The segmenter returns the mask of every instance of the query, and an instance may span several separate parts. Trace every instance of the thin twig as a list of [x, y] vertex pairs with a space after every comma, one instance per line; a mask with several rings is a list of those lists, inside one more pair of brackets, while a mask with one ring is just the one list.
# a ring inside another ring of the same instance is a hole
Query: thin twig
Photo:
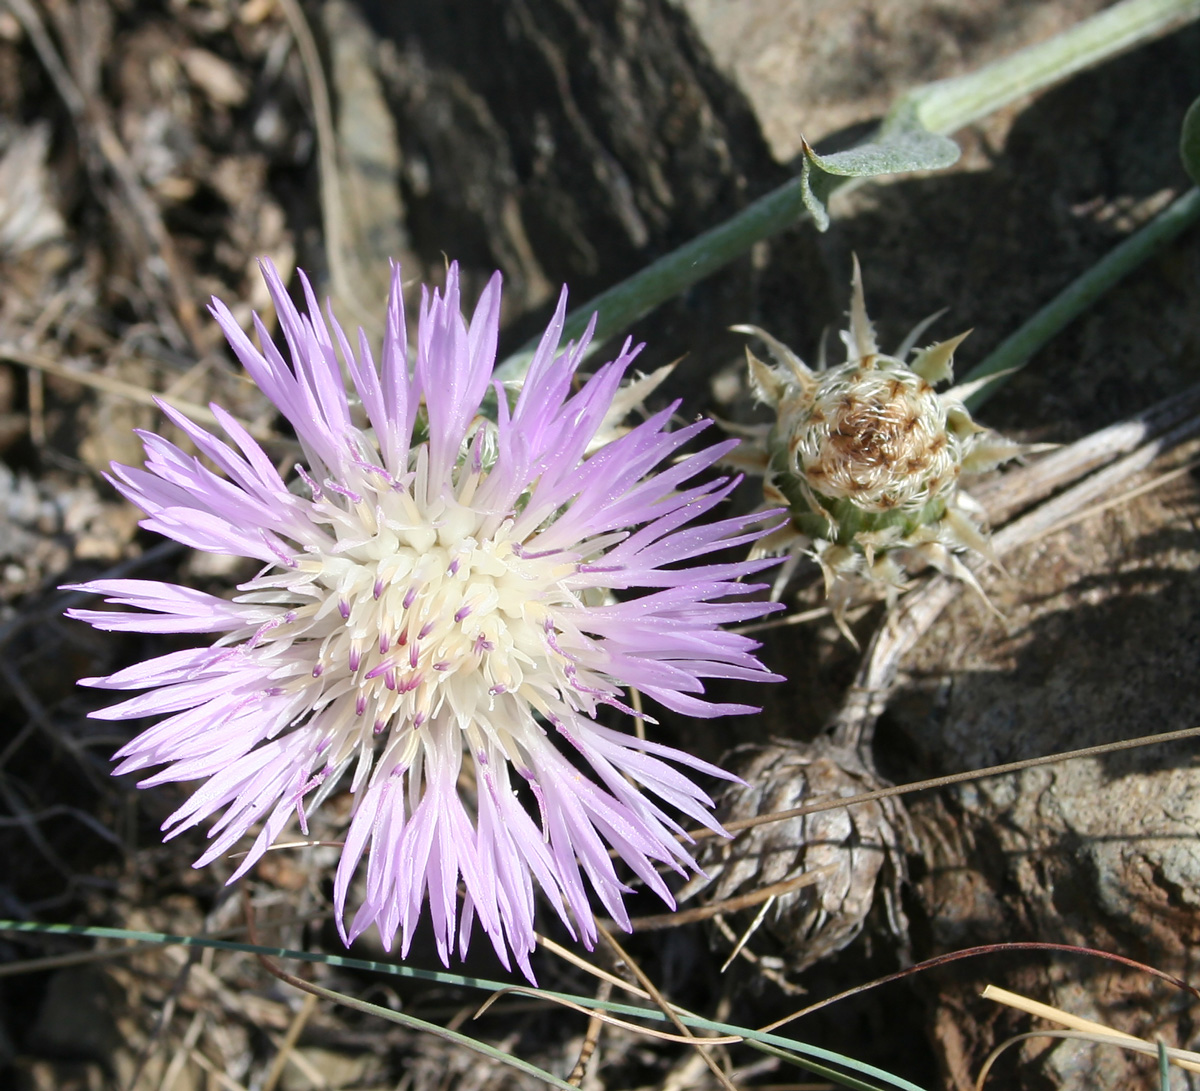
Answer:
[[719, 914], [736, 912], [813, 884], [837, 870], [838, 865], [830, 864], [812, 869], [794, 877], [758, 888], [749, 893], [693, 909], [664, 914], [635, 917], [630, 921], [631, 931], [636, 933], [676, 927], [708, 919]]
[[648, 1000], [652, 997], [648, 992], [595, 965], [573, 951], [544, 936], [535, 933], [538, 945], [599, 980], [604, 981], [642, 999]]
[[863, 984], [858, 985], [800, 1009], [759, 1029], [765, 1032], [772, 1032], [796, 1020], [856, 995], [957, 961], [988, 955], [1023, 951], [1063, 953], [1096, 957], [1121, 964], [1162, 980], [1200, 999], [1200, 991], [1182, 979], [1156, 968], [1124, 956], [1097, 949], [1067, 944], [1032, 941], [982, 945], [942, 954]]
[[[594, 1013], [590, 1016], [578, 1058], [566, 1082], [576, 1086], [581, 1085], [589, 1064], [597, 1048], [601, 1031], [605, 1023]], [[597, 987], [596, 999], [600, 1006], [609, 1000], [612, 990], [612, 984], [603, 980]]]
[[[724, 830], [733, 832], [816, 813], [973, 781], [995, 776], [1006, 775], [1032, 768], [1085, 758], [1096, 757], [1116, 752], [1200, 737], [1200, 726], [1103, 744], [967, 771], [882, 788], [852, 796], [830, 798], [789, 809], [725, 823]], [[688, 831], [687, 837], [696, 840], [719, 835], [705, 827]]]
[[310, 27], [297, 0], [277, 0], [296, 43], [310, 93], [318, 153], [320, 200], [325, 237], [326, 260], [335, 295], [347, 305], [357, 323], [369, 329], [378, 325], [377, 319], [370, 315], [358, 297], [356, 289], [357, 279], [349, 265], [357, 260], [346, 243], [345, 212], [331, 99], [318, 48]]
[[637, 979], [638, 983], [650, 994], [654, 1001], [682, 1035], [694, 1043], [697, 1052], [719, 1083], [728, 1091], [737, 1091], [706, 1048], [715, 1044], [696, 1037], [676, 1013], [674, 1008], [666, 999], [637, 963], [623, 948], [608, 929], [597, 922], [597, 931], [617, 957], [622, 960]]

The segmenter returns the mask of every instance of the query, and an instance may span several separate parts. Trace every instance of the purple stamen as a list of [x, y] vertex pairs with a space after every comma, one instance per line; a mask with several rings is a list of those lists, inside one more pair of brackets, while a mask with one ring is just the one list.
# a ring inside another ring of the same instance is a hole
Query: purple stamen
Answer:
[[571, 661], [572, 657], [562, 650], [557, 641], [555, 632], [552, 625], [548, 619], [546, 629], [546, 641], [549, 647], [559, 656], [565, 660]]
[[365, 471], [382, 477], [389, 486], [395, 488], [398, 482], [382, 467], [370, 461], [363, 456], [354, 440], [348, 440], [347, 445], [352, 459], [357, 466]]
[[422, 627], [418, 633], [417, 637], [418, 641], [424, 639], [430, 635], [436, 626], [435, 622], [431, 620]]
[[270, 632], [280, 626], [293, 623], [296, 619], [296, 614], [290, 611], [281, 617], [273, 618], [263, 624], [247, 642], [247, 648], [254, 648]]
[[294, 568], [298, 567], [298, 562], [282, 548], [276, 537], [260, 529], [259, 534], [260, 539], [276, 557], [285, 568]]
[[366, 710], [367, 702], [367, 695], [361, 692], [356, 698], [355, 711], [356, 716], [362, 716]]
[[343, 620], [349, 620], [351, 611], [350, 603], [346, 599], [341, 598], [338, 605], [339, 612]]
[[310, 791], [321, 784], [327, 776], [329, 770], [327, 766], [323, 771], [312, 776], [305, 783], [303, 773], [297, 778], [299, 782], [292, 799], [296, 809], [302, 834], [307, 836], [309, 831], [306, 816], [303, 805], [303, 797]]
[[360, 495], [345, 487], [327, 479], [324, 483], [325, 487], [336, 493], [345, 497], [355, 504], [361, 504], [362, 498]]
[[471, 612], [472, 608], [469, 604], [461, 607], [454, 613], [454, 621], [457, 623], [461, 623]]
[[355, 648], [351, 648], [348, 657], [348, 667], [352, 674], [358, 671], [361, 661], [361, 654], [359, 650]]
[[377, 578], [373, 587], [373, 597], [377, 602], [381, 596], [384, 585], [382, 578]]
[[411, 608], [417, 597], [418, 591], [415, 584], [408, 589], [402, 602], [403, 609], [407, 610]]
[[320, 487], [309, 475], [301, 464], [297, 463], [294, 467], [295, 470], [309, 488], [314, 501], [320, 501], [322, 495], [322, 491]]

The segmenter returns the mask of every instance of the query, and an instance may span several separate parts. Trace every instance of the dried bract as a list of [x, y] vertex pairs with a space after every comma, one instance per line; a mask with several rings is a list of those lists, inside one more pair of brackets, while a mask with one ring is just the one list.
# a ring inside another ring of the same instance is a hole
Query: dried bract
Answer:
[[[762, 824], [739, 833], [731, 842], [711, 843], [700, 863], [713, 881], [706, 900], [717, 903], [817, 871], [817, 881], [771, 898], [760, 920], [755, 920], [782, 946], [784, 971], [795, 974], [847, 946], [862, 930], [879, 888], [883, 892], [889, 926], [898, 937], [907, 932], [896, 889], [903, 874], [908, 822], [901, 805], [895, 799], [883, 799]], [[881, 786], [853, 749], [826, 737], [804, 744], [780, 741], [743, 749], [733, 766], [745, 782], [728, 786], [718, 803], [725, 822], [755, 818], [833, 798], [856, 796]]]

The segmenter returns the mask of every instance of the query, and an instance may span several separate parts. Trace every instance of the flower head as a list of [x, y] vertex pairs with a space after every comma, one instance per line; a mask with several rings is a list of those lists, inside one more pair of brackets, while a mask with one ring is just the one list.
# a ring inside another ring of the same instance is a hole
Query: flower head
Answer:
[[[258, 559], [265, 567], [231, 601], [169, 583], [100, 579], [82, 588], [137, 612], [75, 610], [72, 615], [105, 630], [218, 635], [215, 646], [167, 654], [86, 684], [147, 692], [95, 714], [105, 719], [164, 717], [119, 751], [117, 773], [166, 766], [140, 784], [206, 780], [163, 825], [169, 837], [218, 815], [198, 867], [226, 852], [262, 823], [234, 879], [252, 867], [294, 817], [306, 831], [306, 811], [341, 782], [356, 799], [333, 889], [346, 942], [375, 924], [389, 948], [398, 930], [406, 954], [426, 899], [441, 957], [464, 950], [476, 915], [506, 966], [510, 949], [528, 976], [536, 886], [568, 927], [590, 945], [596, 934], [584, 876], [611, 917], [628, 922], [610, 845], [645, 884], [672, 901], [657, 866], [694, 867], [663, 804], [715, 830], [709, 797], [671, 763], [722, 777], [723, 772], [691, 755], [602, 726], [595, 717], [602, 704], [626, 711], [624, 688], [632, 686], [678, 713], [708, 717], [753, 710], [705, 700], [704, 678], [774, 679], [753, 656], [754, 642], [718, 628], [770, 610], [741, 579], [770, 561], [692, 563], [715, 551], [756, 540], [763, 532], [756, 516], [697, 523], [727, 497], [736, 481], [695, 479], [729, 452], [728, 442], [673, 461], [704, 423], [666, 432], [671, 406], [585, 455], [598, 432], [612, 433], [610, 408], [636, 351], [629, 348], [582, 383], [576, 373], [590, 334], [559, 352], [566, 292], [514, 397], [493, 380], [500, 302], [499, 275], [487, 285], [468, 324], [460, 310], [457, 268], [451, 265], [444, 292], [422, 295], [414, 358], [410, 365], [398, 269], [394, 269], [380, 369], [362, 333], [355, 348], [330, 314], [326, 323], [306, 279], [307, 315], [296, 310], [274, 268], [263, 267], [289, 352], [280, 353], [257, 318], [260, 352], [218, 300], [211, 309], [239, 360], [294, 428], [305, 458], [291, 489], [243, 426], [213, 405], [230, 445], [163, 405], [162, 410], [225, 476], [156, 434], [144, 433], [146, 468], [114, 467], [113, 485], [147, 514], [143, 526], [197, 549]], [[346, 898], [365, 854], [365, 898], [346, 927]], [[487, 398], [496, 398], [492, 420], [480, 414]]]
[[776, 412], [775, 422], [755, 432], [760, 444], [737, 452], [726, 461], [763, 476], [766, 504], [787, 506], [791, 520], [760, 544], [760, 549], [790, 552], [774, 587], [778, 596], [800, 557], [811, 554], [821, 566], [837, 622], [850, 637], [843, 614], [853, 580], [862, 578], [894, 590], [905, 585], [907, 566], [928, 563], [979, 588], [976, 579], [957, 554], [970, 551], [992, 558], [979, 507], [958, 485], [961, 475], [981, 472], [1040, 447], [1012, 442], [974, 422], [963, 401], [971, 391], [962, 385], [937, 393], [934, 387], [952, 377], [953, 353], [967, 334], [910, 353], [931, 319], [919, 325], [893, 357], [880, 351], [866, 311], [860, 270], [855, 260], [848, 330], [841, 335], [848, 354], [843, 364], [814, 371], [769, 333], [752, 326], [735, 327], [764, 341], [776, 363], [769, 366], [748, 351], [751, 383], [758, 397]]

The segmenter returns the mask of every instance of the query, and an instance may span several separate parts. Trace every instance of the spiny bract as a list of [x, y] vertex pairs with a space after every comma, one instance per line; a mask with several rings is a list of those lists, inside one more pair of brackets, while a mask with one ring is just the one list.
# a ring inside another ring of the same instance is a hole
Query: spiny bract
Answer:
[[758, 544], [758, 552], [788, 552], [789, 556], [773, 586], [778, 598], [801, 557], [811, 555], [821, 566], [836, 621], [846, 634], [845, 609], [856, 578], [883, 585], [892, 593], [906, 585], [906, 569], [922, 562], [979, 587], [974, 575], [957, 555], [970, 550], [992, 559], [980, 508], [959, 486], [960, 475], [986, 471], [1033, 448], [1006, 439], [974, 422], [963, 402], [974, 387], [957, 386], [937, 394], [935, 386], [952, 378], [953, 353], [967, 333], [909, 354], [935, 315], [915, 328], [894, 356], [880, 352], [866, 311], [860, 269], [855, 259], [848, 330], [841, 332], [848, 359], [836, 367], [811, 370], [796, 354], [768, 333], [752, 325], [734, 328], [763, 340], [775, 363], [769, 366], [747, 349], [752, 389], [777, 414], [774, 423], [746, 431], [758, 442], [733, 453], [728, 462], [763, 477], [766, 503], [788, 508], [790, 521]]

